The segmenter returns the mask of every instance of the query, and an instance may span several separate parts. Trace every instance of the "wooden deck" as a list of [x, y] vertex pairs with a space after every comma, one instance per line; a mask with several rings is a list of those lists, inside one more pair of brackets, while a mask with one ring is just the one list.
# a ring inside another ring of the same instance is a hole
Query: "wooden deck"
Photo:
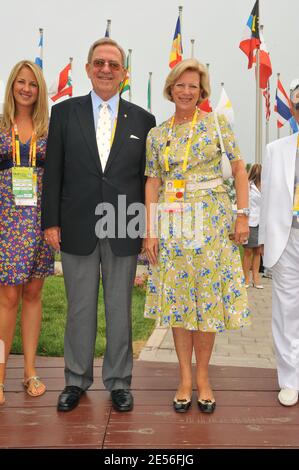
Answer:
[[47, 394], [38, 398], [32, 398], [26, 394], [21, 385], [23, 369], [21, 356], [13, 356], [10, 360], [6, 382], [6, 404], [0, 407], [0, 448], [10, 448], [143, 449], [182, 449], [271, 448], [299, 448], [299, 405], [288, 408], [282, 407], [277, 400], [277, 386], [276, 371], [267, 369], [211, 366], [211, 379], [217, 402], [217, 409], [212, 416], [201, 414], [197, 408], [195, 391], [193, 407], [185, 414], [176, 414], [171, 405], [177, 383], [177, 364], [162, 363], [135, 362], [132, 388], [135, 400], [134, 411], [127, 413], [118, 413], [112, 410], [109, 393], [105, 391], [100, 379], [101, 371], [101, 364], [95, 368], [95, 383], [80, 401], [80, 405], [70, 413], [58, 413], [56, 409], [57, 397], [64, 386], [63, 367], [63, 358], [38, 358], [38, 372], [47, 385]]

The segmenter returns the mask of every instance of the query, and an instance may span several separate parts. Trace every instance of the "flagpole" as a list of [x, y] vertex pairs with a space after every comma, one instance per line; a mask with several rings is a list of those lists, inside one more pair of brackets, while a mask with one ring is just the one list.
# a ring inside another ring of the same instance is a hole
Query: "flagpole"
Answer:
[[260, 50], [258, 46], [256, 53], [256, 131], [255, 154], [255, 163], [261, 163], [262, 136], [261, 129], [261, 125], [262, 121], [261, 116], [261, 103], [260, 80]]
[[[280, 139], [280, 127], [278, 125], [278, 121], [277, 123], [277, 139]], [[280, 73], [277, 73], [277, 85], [278, 87], [278, 82], [280, 79]]]
[[[73, 65], [73, 57], [69, 57], [70, 69], [71, 77], [72, 79]], [[72, 95], [74, 95], [74, 90], [73, 79], [72, 82]], [[70, 98], [71, 98], [70, 94], [69, 97]]]
[[111, 37], [111, 19], [108, 19], [107, 22], [107, 29], [109, 36], [107, 37]]
[[206, 66], [208, 74], [211, 72], [209, 72], [210, 64], [210, 63], [206, 63]]
[[[260, 123], [260, 133], [261, 131], [260, 138], [261, 147], [260, 150], [260, 159], [262, 155], [262, 131], [263, 127], [262, 124], [263, 118], [262, 107], [263, 109], [262, 102], [262, 96], [259, 97], [261, 102], [260, 105], [261, 106]], [[267, 118], [266, 117], [265, 124], [265, 136], [266, 144], [270, 143], [269, 142], [269, 122]], [[264, 25], [260, 25], [260, 30], [263, 36], [263, 33]], [[267, 93], [269, 90], [268, 85], [268, 81], [267, 84]], [[261, 96], [261, 90], [259, 88], [260, 92], [260, 93]], [[260, 78], [260, 73], [259, 75], [259, 80]], [[258, 162], [261, 163], [261, 160]]]
[[179, 13], [180, 25], [181, 41], [181, 45], [182, 43], [182, 16], [183, 6], [179, 6], [178, 9], [179, 7]]
[[151, 99], [152, 80], [152, 72], [149, 72], [149, 76], [148, 89], [148, 111], [151, 112], [152, 112]]
[[[270, 139], [269, 138], [269, 119], [266, 118], [266, 130], [265, 135], [266, 141], [266, 145], [268, 144]], [[269, 100], [270, 100], [270, 96], [268, 95], [270, 95], [269, 86], [269, 81], [268, 79], [267, 86], [267, 96], [269, 96]], [[268, 111], [267, 112], [268, 114]]]
[[190, 40], [191, 44], [191, 57], [193, 60], [194, 56], [194, 47], [195, 39], [192, 39]]
[[128, 49], [128, 59], [129, 77], [129, 102], [133, 101], [132, 100], [132, 65], [131, 61], [132, 49]]
[[40, 59], [41, 57], [42, 66], [43, 68], [43, 28], [39, 28], [40, 38], [42, 40], [42, 44], [40, 52], [40, 57], [41, 55]]

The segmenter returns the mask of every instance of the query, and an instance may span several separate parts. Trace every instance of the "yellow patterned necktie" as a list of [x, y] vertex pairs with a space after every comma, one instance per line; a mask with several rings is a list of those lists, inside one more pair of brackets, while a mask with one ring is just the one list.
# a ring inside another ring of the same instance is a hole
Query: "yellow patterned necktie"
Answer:
[[98, 121], [97, 126], [96, 137], [97, 143], [102, 169], [104, 172], [109, 155], [110, 151], [111, 135], [111, 116], [108, 103], [103, 102], [100, 109]]

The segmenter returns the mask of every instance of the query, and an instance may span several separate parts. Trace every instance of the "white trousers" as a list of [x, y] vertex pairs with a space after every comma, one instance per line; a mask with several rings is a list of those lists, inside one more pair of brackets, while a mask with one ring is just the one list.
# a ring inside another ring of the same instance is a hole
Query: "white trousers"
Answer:
[[289, 388], [299, 390], [299, 230], [292, 228], [290, 234], [286, 247], [278, 261], [272, 269], [272, 329], [277, 362], [278, 380], [280, 388]]

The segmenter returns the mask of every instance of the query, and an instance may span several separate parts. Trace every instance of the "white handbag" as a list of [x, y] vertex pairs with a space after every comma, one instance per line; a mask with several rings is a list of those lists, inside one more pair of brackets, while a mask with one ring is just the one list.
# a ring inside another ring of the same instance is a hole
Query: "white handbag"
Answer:
[[216, 111], [214, 111], [214, 117], [216, 128], [218, 135], [220, 143], [221, 151], [221, 166], [223, 179], [225, 180], [233, 177], [231, 164], [229, 158], [228, 158], [224, 147], [223, 140], [219, 124], [218, 117]]

